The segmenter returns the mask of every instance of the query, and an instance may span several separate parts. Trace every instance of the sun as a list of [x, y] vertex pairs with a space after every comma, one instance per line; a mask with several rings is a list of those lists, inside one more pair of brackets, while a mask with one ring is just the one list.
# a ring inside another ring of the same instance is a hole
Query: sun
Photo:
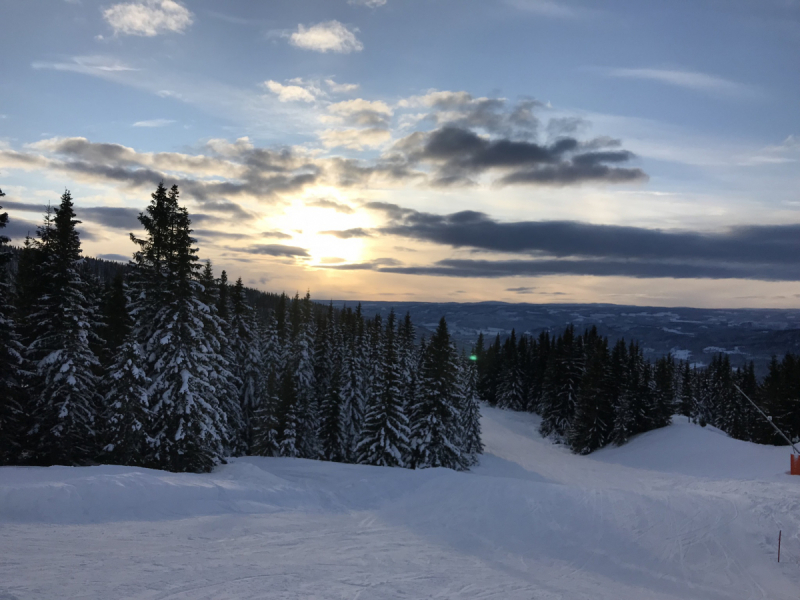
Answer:
[[364, 237], [355, 237], [344, 239], [325, 232], [330, 231], [341, 231], [358, 228], [370, 228], [371, 222], [367, 215], [355, 213], [349, 214], [332, 209], [305, 205], [304, 200], [296, 200], [286, 208], [279, 221], [282, 229], [293, 234], [293, 244], [308, 250], [312, 263], [331, 262], [335, 259], [341, 259], [335, 262], [359, 262], [363, 260], [366, 246]]

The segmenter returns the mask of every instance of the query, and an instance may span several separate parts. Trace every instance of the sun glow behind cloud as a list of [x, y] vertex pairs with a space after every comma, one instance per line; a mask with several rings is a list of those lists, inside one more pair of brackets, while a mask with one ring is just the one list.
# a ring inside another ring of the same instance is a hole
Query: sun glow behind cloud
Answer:
[[316, 188], [310, 191], [309, 198], [294, 200], [284, 211], [282, 215], [278, 215], [269, 219], [268, 227], [277, 227], [293, 234], [293, 243], [308, 250], [312, 264], [319, 264], [337, 258], [348, 263], [356, 263], [367, 259], [367, 244], [365, 238], [356, 238], [344, 239], [321, 232], [336, 230], [345, 230], [355, 228], [369, 228], [373, 226], [369, 213], [346, 214], [329, 208], [306, 205], [319, 197], [333, 198], [335, 202], [344, 203], [344, 199], [339, 197], [338, 191], [333, 188]]

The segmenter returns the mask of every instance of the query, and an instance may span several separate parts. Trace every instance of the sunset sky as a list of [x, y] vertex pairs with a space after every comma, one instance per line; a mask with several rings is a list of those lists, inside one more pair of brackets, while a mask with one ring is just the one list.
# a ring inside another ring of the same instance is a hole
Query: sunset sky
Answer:
[[316, 299], [549, 302], [590, 302], [666, 306], [743, 307], [796, 307], [800, 302], [800, 0], [672, 0], [668, 2], [540, 0], [303, 0], [279, 1], [149, 0], [120, 3], [91, 0], [0, 0], [0, 186], [11, 221], [8, 234], [16, 245], [41, 222], [43, 206], [70, 188], [80, 220], [85, 254], [126, 261], [134, 249], [129, 237], [158, 182], [177, 183], [192, 218], [201, 256], [255, 288], [292, 293], [309, 289]]

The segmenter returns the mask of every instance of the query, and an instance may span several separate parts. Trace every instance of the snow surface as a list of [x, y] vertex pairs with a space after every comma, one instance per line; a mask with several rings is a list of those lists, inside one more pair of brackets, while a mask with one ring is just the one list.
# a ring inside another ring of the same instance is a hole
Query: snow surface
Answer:
[[[800, 581], [800, 477], [788, 476], [789, 451], [732, 440], [713, 428], [700, 428], [677, 417], [673, 426], [643, 434], [621, 448], [607, 448], [587, 457], [576, 456], [536, 435], [536, 416], [484, 408], [483, 427], [487, 453], [470, 474], [435, 468], [419, 471], [317, 462], [299, 459], [240, 458], [208, 475], [175, 474], [116, 466], [80, 468], [0, 468], [0, 600], [55, 598], [208, 599], [371, 599], [465, 598], [593, 600], [738, 599], [797, 599]], [[784, 531], [781, 564], [777, 563], [777, 531]]]

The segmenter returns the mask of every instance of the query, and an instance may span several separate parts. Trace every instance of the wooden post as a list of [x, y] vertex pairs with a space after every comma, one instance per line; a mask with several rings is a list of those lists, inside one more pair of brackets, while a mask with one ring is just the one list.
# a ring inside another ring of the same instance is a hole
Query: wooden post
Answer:
[[780, 562], [780, 558], [781, 544], [782, 531], [779, 530], [779, 537], [778, 556], [778, 562]]

